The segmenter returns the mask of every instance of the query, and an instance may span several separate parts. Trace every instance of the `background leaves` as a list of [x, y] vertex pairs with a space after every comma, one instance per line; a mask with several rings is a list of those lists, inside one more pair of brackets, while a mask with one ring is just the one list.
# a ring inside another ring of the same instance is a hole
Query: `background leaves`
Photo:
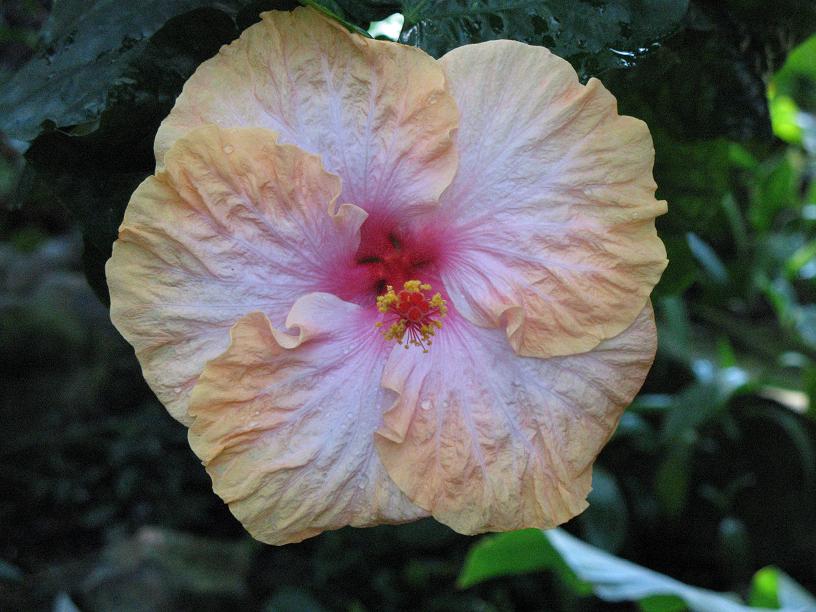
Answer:
[[[38, 41], [31, 17], [48, 13], [48, 1], [17, 0], [0, 8], [0, 126], [9, 135], [0, 152], [0, 274], [0, 417], [11, 439], [0, 451], [0, 609], [104, 610], [124, 601], [148, 605], [127, 584], [154, 585], [157, 607], [179, 607], [192, 600], [198, 609], [317, 610], [621, 610], [680, 610], [692, 605], [682, 597], [700, 589], [734, 592], [743, 604], [770, 608], [812, 606], [807, 591], [816, 592], [816, 301], [816, 36], [816, 4], [791, 0], [587, 1], [320, 0], [320, 4], [354, 29], [402, 11], [402, 40], [439, 55], [456, 45], [505, 36], [551, 47], [571, 61], [583, 78], [599, 76], [618, 98], [620, 111], [647, 120], [656, 144], [655, 177], [670, 212], [657, 221], [672, 261], [654, 295], [661, 347], [649, 379], [596, 464], [590, 509], [566, 528], [596, 548], [591, 550], [565, 536], [557, 543], [535, 531], [489, 537], [475, 544], [430, 521], [407, 526], [328, 533], [301, 545], [279, 549], [253, 547], [213, 493], [186, 447], [183, 430], [168, 418], [141, 380], [138, 365], [82, 279], [81, 270], [104, 300], [103, 266], [131, 191], [153, 170], [152, 142], [156, 129], [195, 67], [256, 20], [260, 10], [292, 7], [294, 3], [263, 1], [114, 3], [61, 0]], [[612, 604], [590, 594], [605, 595], [574, 551], [605, 562], [605, 577], [627, 567], [614, 592], [638, 603]], [[19, 67], [25, 52], [35, 54], [31, 64]], [[180, 562], [161, 563], [156, 550]]]
[[405, 16], [405, 26], [401, 42], [418, 45], [436, 57], [459, 45], [503, 38], [509, 38], [548, 47], [556, 54], [570, 60], [584, 79], [610, 68], [627, 66], [634, 59], [646, 53], [652, 45], [678, 28], [688, 8], [688, 0], [661, 0], [654, 2], [643, 2], [639, 0], [615, 0], [602, 2], [555, 0], [544, 2], [529, 0], [492, 0], [476, 3], [465, 0], [449, 0], [442, 2], [430, 2], [426, 0], [409, 0], [403, 3], [402, 11]]

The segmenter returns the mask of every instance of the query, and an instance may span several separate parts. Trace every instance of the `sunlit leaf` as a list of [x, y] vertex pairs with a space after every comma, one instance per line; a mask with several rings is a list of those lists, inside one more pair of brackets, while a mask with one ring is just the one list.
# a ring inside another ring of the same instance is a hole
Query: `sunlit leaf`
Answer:
[[752, 606], [806, 611], [811, 610], [816, 610], [816, 598], [784, 572], [776, 567], [769, 566], [761, 569], [753, 577], [749, 599]]
[[740, 603], [736, 595], [719, 593], [687, 585], [669, 577], [612, 555], [579, 540], [560, 529], [543, 532], [549, 541], [579, 578], [591, 584], [594, 593], [602, 599], [613, 602], [628, 601], [638, 601], [649, 598], [646, 610], [676, 610], [675, 603], [670, 599], [656, 600], [655, 596], [678, 597], [694, 612], [746, 612], [759, 610]]
[[783, 116], [795, 120], [791, 111], [802, 107], [806, 110], [812, 112], [816, 111], [816, 91], [813, 84], [816, 80], [816, 35], [813, 35], [791, 51], [781, 69], [774, 75], [769, 87], [769, 97], [772, 103], [778, 103]]
[[793, 144], [801, 144], [803, 136], [803, 130], [799, 123], [800, 109], [794, 100], [786, 95], [775, 95], [773, 94], [769, 96], [769, 105], [772, 128], [775, 135], [786, 142]]

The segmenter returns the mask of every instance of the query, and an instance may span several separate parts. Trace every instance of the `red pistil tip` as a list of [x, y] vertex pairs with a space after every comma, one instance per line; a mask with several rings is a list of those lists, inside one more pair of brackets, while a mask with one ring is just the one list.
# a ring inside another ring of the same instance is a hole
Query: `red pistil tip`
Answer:
[[377, 308], [385, 316], [383, 321], [376, 323], [377, 327], [387, 327], [382, 333], [386, 340], [394, 341], [408, 349], [411, 345], [420, 347], [426, 354], [437, 330], [442, 328], [441, 319], [447, 315], [446, 302], [437, 291], [430, 299], [425, 292], [431, 292], [431, 285], [422, 283], [417, 279], [404, 282], [403, 289], [397, 292], [389, 284], [385, 293], [377, 297]]

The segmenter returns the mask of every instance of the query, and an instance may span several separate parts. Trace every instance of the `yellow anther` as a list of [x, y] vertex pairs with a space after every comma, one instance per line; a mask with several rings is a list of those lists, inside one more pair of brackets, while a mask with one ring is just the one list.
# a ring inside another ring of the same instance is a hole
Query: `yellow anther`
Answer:
[[398, 297], [392, 286], [388, 285], [384, 294], [377, 297], [376, 300], [377, 307], [380, 312], [384, 314], [390, 311], [391, 307], [398, 302]]
[[440, 319], [447, 315], [447, 305], [439, 292], [428, 298], [424, 293], [431, 290], [431, 285], [417, 280], [410, 280], [403, 283], [403, 289], [398, 294], [391, 285], [386, 287], [386, 292], [376, 298], [376, 304], [379, 311], [392, 319], [375, 323], [376, 327], [381, 328], [390, 323], [387, 329], [382, 332], [385, 340], [394, 341], [406, 348], [410, 346], [419, 346], [425, 352], [437, 330], [443, 328]]

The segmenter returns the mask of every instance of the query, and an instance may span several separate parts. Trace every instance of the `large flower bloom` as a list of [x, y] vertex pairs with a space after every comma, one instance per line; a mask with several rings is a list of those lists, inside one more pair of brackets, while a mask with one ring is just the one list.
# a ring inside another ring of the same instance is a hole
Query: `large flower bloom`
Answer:
[[272, 543], [296, 542], [327, 529], [409, 521], [429, 514], [461, 533], [557, 526], [583, 510], [591, 484], [592, 463], [645, 378], [654, 356], [656, 335], [649, 296], [667, 261], [653, 222], [666, 206], [654, 197], [652, 138], [642, 121], [617, 115], [615, 99], [596, 79], [582, 86], [569, 64], [541, 48], [503, 40], [458, 48], [437, 61], [415, 48], [354, 36], [309, 8], [269, 14], [195, 72], [156, 137], [157, 173], [139, 185], [130, 202], [107, 268], [113, 323], [134, 346], [149, 384], [174, 417], [189, 427], [189, 441], [211, 476], [215, 490], [256, 539]]

